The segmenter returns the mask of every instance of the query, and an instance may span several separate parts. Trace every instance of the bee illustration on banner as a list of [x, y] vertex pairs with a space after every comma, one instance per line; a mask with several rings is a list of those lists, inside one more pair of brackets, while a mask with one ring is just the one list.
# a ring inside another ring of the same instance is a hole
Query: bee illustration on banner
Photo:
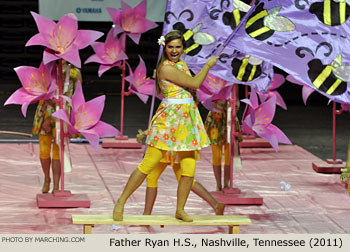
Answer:
[[[241, 20], [251, 7], [250, 4], [251, 4], [256, 0], [232, 0], [232, 4], [231, 6], [229, 0], [222, 0], [220, 5], [220, 9], [213, 9], [210, 13], [210, 18], [214, 20], [218, 20], [219, 18], [219, 13], [223, 13], [222, 18], [223, 25], [230, 26], [233, 31], [238, 25]], [[224, 9], [228, 9], [232, 8], [232, 5], [235, 7], [233, 10], [227, 11], [224, 12]]]
[[[182, 32], [185, 40], [185, 45], [184, 52], [186, 55], [193, 56], [197, 54], [201, 51], [203, 45], [208, 45], [216, 42], [216, 38], [207, 33], [200, 31], [202, 24], [198, 24], [192, 29], [187, 28], [183, 22], [179, 21], [173, 24], [173, 28]], [[194, 13], [189, 9], [185, 9], [177, 16], [172, 12], [166, 12], [164, 21], [167, 25], [171, 23], [168, 17], [173, 16], [178, 21], [181, 17], [181, 16], [186, 14], [189, 16], [184, 20], [188, 22], [193, 21], [194, 17]]]
[[336, 26], [344, 24], [346, 22], [350, 15], [350, 6], [346, 3], [350, 2], [349, 0], [324, 0], [324, 1], [313, 3], [309, 8], [309, 12], [316, 15], [319, 20], [326, 25], [331, 26]]
[[282, 7], [280, 6], [275, 7], [269, 10], [264, 10], [264, 3], [260, 3], [256, 8], [253, 13], [249, 16], [245, 26], [245, 30], [249, 36], [260, 41], [266, 40], [273, 35], [275, 31], [280, 32], [286, 32], [291, 31], [295, 29], [294, 23], [287, 18], [282, 16], [278, 15]]
[[251, 8], [250, 4], [255, 0], [233, 0], [232, 3], [235, 8], [233, 11], [229, 12], [228, 11], [223, 14], [222, 20], [224, 24], [230, 26], [233, 31], [238, 25], [241, 20], [249, 10]]
[[238, 80], [246, 82], [249, 82], [259, 77], [262, 73], [261, 65], [263, 61], [259, 59], [249, 55], [246, 55], [243, 59], [235, 58], [232, 60], [231, 65], [232, 69], [232, 73], [236, 78]]
[[325, 65], [318, 59], [314, 59], [309, 62], [308, 65], [309, 66], [308, 75], [314, 86], [318, 89], [324, 92], [329, 95], [335, 96], [336, 95], [341, 95], [347, 91], [348, 82], [350, 81], [350, 65], [343, 65], [342, 60], [342, 56], [340, 53], [333, 61], [330, 65]]
[[185, 47], [184, 52], [186, 55], [193, 56], [199, 53], [203, 45], [208, 45], [213, 43], [217, 40], [213, 36], [209, 34], [204, 32], [200, 32], [200, 30], [202, 26], [202, 24], [198, 24], [191, 30], [192, 29], [187, 29], [183, 23], [182, 22], [178, 22], [173, 25], [173, 28], [178, 30], [182, 32], [184, 37], [185, 43]]

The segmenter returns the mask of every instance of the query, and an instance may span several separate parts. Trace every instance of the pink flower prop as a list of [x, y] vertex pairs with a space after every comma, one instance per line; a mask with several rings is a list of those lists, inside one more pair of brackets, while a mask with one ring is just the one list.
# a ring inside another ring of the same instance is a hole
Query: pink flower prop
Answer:
[[124, 53], [125, 45], [122, 44], [123, 39], [119, 40], [118, 38], [113, 36], [113, 30], [111, 29], [108, 33], [105, 42], [95, 42], [91, 45], [95, 52], [95, 54], [90, 56], [84, 63], [96, 62], [101, 64], [98, 71], [98, 76], [101, 77], [103, 73], [115, 66], [121, 67], [122, 60], [128, 59], [127, 55]]
[[279, 74], [274, 74], [273, 80], [272, 81], [267, 90], [264, 94], [259, 92], [258, 92], [261, 102], [263, 102], [274, 96], [276, 97], [276, 104], [286, 110], [287, 108], [287, 107], [283, 99], [279, 93], [279, 92], [275, 90], [282, 85], [285, 81], [285, 79], [283, 75]]
[[147, 0], [142, 0], [136, 7], [132, 8], [127, 4], [121, 0], [121, 5], [122, 9], [121, 10], [114, 8], [108, 7], [106, 8], [110, 15], [115, 26], [114, 29], [114, 36], [115, 36], [122, 32], [126, 32], [131, 39], [138, 45], [141, 34], [145, 32], [158, 26], [157, 24], [145, 18], [147, 9]]
[[[70, 134], [81, 133], [89, 142], [93, 147], [96, 151], [98, 149], [99, 141], [100, 137], [114, 136], [118, 136], [121, 134], [117, 129], [110, 125], [99, 120], [100, 119], [104, 106], [105, 99], [105, 95], [100, 96], [92, 100], [85, 102], [84, 96], [82, 90], [80, 83], [78, 83], [77, 87], [70, 102], [71, 102], [71, 108], [70, 119], [68, 116], [67, 112], [63, 109], [56, 111], [53, 116], [64, 121], [69, 125], [68, 129]], [[67, 99], [68, 101], [71, 99]]]
[[197, 96], [200, 101], [207, 109], [211, 111], [218, 112], [213, 105], [214, 102], [218, 100], [226, 100], [230, 98], [231, 96], [231, 91], [233, 83], [230, 83], [214, 75], [209, 73], [207, 77], [204, 81], [203, 83], [197, 91]]
[[[26, 112], [29, 105], [36, 102], [40, 100], [46, 100], [50, 99], [54, 97], [54, 93], [57, 87], [55, 75], [53, 70], [55, 65], [54, 63], [45, 66], [42, 61], [39, 68], [28, 66], [21, 66], [14, 69], [23, 87], [14, 92], [6, 101], [4, 105], [13, 104], [21, 104], [22, 113], [26, 118]], [[54, 74], [54, 76], [51, 75]]]
[[[245, 133], [251, 134], [257, 136], [259, 136], [267, 140], [272, 146], [277, 153], [278, 149], [278, 143], [292, 144], [287, 137], [280, 129], [271, 123], [275, 113], [276, 103], [276, 97], [272, 96], [271, 98], [257, 107], [253, 108], [252, 106], [250, 111], [249, 109], [249, 114], [246, 115], [243, 121], [242, 130]], [[251, 102], [248, 103], [248, 107], [255, 102]]]
[[304, 104], [306, 105], [308, 97], [315, 91], [314, 89], [299, 81], [292, 76], [290, 75], [289, 75], [285, 78], [290, 82], [302, 86], [302, 95]]
[[37, 45], [41, 45], [47, 48], [44, 52], [43, 59], [44, 64], [45, 64], [58, 59], [64, 59], [79, 68], [81, 67], [81, 62], [79, 54], [79, 50], [86, 47], [103, 35], [103, 33], [89, 30], [78, 30], [78, 22], [76, 16], [72, 13], [64, 15], [57, 23], [51, 20], [39, 15], [35, 12], [31, 12], [38, 28], [39, 33], [30, 38], [26, 45], [26, 46]]
[[256, 135], [252, 129], [245, 123], [244, 122], [248, 116], [252, 119], [250, 115], [255, 113], [255, 110], [258, 109], [259, 105], [259, 101], [255, 89], [252, 89], [250, 93], [250, 95], [249, 99], [242, 99], [241, 102], [246, 103], [248, 106], [245, 107], [242, 118], [242, 131], [247, 134], [254, 135]]
[[343, 111], [350, 111], [350, 104], [348, 103], [341, 103], [341, 107]]
[[140, 56], [139, 57], [140, 61], [138, 66], [136, 68], [134, 73], [133, 73], [131, 68], [128, 64], [129, 68], [129, 73], [131, 74], [124, 79], [130, 83], [129, 90], [129, 92], [136, 94], [144, 103], [146, 103], [148, 99], [149, 95], [152, 95], [154, 91], [155, 84], [155, 80], [148, 78], [146, 78], [147, 72], [147, 70], [144, 62]]

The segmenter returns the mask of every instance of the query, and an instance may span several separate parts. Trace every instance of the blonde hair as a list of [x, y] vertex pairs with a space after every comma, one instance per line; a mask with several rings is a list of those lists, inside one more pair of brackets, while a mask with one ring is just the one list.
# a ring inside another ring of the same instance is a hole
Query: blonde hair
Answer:
[[159, 77], [159, 71], [160, 67], [166, 59], [167, 61], [168, 59], [168, 58], [166, 54], [165, 48], [168, 43], [176, 39], [180, 39], [182, 42], [183, 48], [185, 45], [185, 41], [182, 33], [178, 30], [172, 30], [165, 35], [165, 44], [162, 51], [161, 56], [157, 64], [156, 71], [156, 88], [157, 94], [159, 94], [161, 90], [160, 89], [158, 75]]

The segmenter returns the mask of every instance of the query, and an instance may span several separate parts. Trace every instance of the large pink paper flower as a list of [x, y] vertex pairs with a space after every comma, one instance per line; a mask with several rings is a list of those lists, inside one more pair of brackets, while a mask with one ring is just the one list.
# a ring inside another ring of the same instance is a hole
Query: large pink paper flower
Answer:
[[30, 38], [26, 45], [26, 46], [37, 45], [41, 45], [47, 48], [44, 52], [43, 59], [44, 63], [46, 64], [52, 61], [62, 58], [79, 68], [81, 67], [81, 62], [79, 54], [79, 50], [89, 46], [94, 41], [101, 37], [104, 33], [88, 30], [78, 30], [78, 22], [76, 16], [72, 13], [64, 15], [57, 23], [40, 15], [34, 12], [30, 12], [35, 20], [39, 33]]
[[256, 94], [254, 90], [252, 90], [251, 95], [253, 94], [252, 100], [248, 103], [246, 99], [241, 101], [247, 103], [250, 109], [246, 110], [242, 125], [242, 131], [245, 133], [261, 137], [267, 140], [272, 146], [277, 153], [278, 150], [278, 143], [292, 144], [287, 137], [280, 129], [271, 123], [275, 113], [276, 103], [276, 98], [277, 97], [273, 96], [265, 102], [260, 105], [256, 106], [257, 99]]
[[290, 82], [302, 86], [302, 96], [304, 104], [306, 105], [308, 97], [312, 94], [315, 90], [307, 85], [299, 81], [292, 76], [290, 75], [289, 75], [285, 78]]
[[129, 73], [131, 74], [124, 79], [130, 83], [129, 89], [129, 92], [135, 94], [145, 103], [147, 102], [149, 95], [152, 95], [154, 91], [155, 84], [155, 80], [146, 77], [147, 75], [147, 70], [144, 62], [140, 56], [139, 57], [140, 61], [138, 66], [136, 68], [134, 73], [129, 65]]
[[157, 24], [145, 18], [147, 9], [147, 0], [142, 0], [136, 7], [132, 8], [127, 4], [121, 0], [121, 5], [122, 9], [121, 10], [114, 8], [108, 7], [106, 8], [110, 15], [115, 26], [114, 29], [114, 36], [122, 32], [126, 32], [131, 39], [138, 45], [141, 34], [145, 32], [158, 26]]
[[25, 118], [26, 116], [26, 112], [29, 105], [36, 102], [40, 100], [46, 100], [50, 99], [54, 97], [54, 93], [57, 87], [56, 82], [55, 74], [53, 70], [55, 65], [54, 63], [49, 64], [45, 66], [43, 62], [42, 62], [39, 68], [28, 66], [21, 66], [14, 69], [23, 87], [14, 92], [6, 101], [4, 105], [13, 104], [22, 104], [21, 110]]
[[350, 111], [350, 104], [348, 103], [341, 103], [341, 107], [343, 111]]
[[96, 62], [101, 64], [98, 71], [98, 75], [100, 78], [102, 74], [113, 67], [117, 66], [120, 67], [122, 60], [128, 59], [127, 55], [124, 53], [125, 47], [123, 44], [123, 39], [119, 40], [118, 38], [113, 36], [113, 30], [111, 29], [108, 33], [105, 42], [95, 42], [91, 44], [96, 54], [90, 56], [84, 63]]
[[271, 82], [266, 92], [264, 93], [258, 92], [261, 102], [264, 102], [273, 96], [277, 97], [276, 98], [276, 104], [286, 110], [287, 108], [287, 107], [283, 99], [279, 93], [276, 89], [282, 85], [285, 81], [285, 79], [283, 75], [275, 73]]
[[214, 75], [209, 73], [199, 89], [197, 89], [197, 96], [200, 101], [207, 109], [211, 111], [218, 112], [213, 105], [214, 102], [218, 100], [226, 100], [230, 98], [231, 96], [231, 91], [233, 83], [228, 82]]
[[110, 125], [99, 120], [100, 119], [104, 106], [105, 99], [105, 95], [100, 96], [92, 100], [85, 102], [84, 96], [82, 90], [80, 83], [79, 82], [71, 100], [66, 97], [64, 98], [71, 103], [71, 108], [70, 119], [67, 113], [64, 109], [59, 110], [52, 114], [53, 116], [66, 122], [69, 126], [68, 130], [70, 134], [74, 134], [81, 133], [89, 142], [93, 147], [96, 151], [98, 149], [99, 139], [101, 137], [114, 136], [118, 136], [121, 134], [117, 129]]
[[252, 89], [250, 93], [250, 95], [249, 99], [246, 98], [241, 100], [241, 101], [249, 105], [247, 106], [246, 107], [242, 117], [242, 121], [244, 121], [244, 120], [248, 114], [250, 114], [256, 109], [259, 107], [259, 102], [257, 94], [255, 90], [256, 89]]

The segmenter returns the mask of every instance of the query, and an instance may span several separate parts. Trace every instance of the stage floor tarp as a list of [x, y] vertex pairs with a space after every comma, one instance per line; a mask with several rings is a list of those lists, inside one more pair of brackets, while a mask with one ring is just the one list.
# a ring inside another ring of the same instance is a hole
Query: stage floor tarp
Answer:
[[[278, 154], [271, 148], [241, 148], [243, 170], [234, 173], [234, 186], [245, 192], [254, 192], [263, 197], [264, 205], [230, 205], [225, 208], [225, 215], [248, 215], [254, 224], [241, 227], [241, 234], [330, 233], [350, 233], [350, 199], [347, 189], [340, 181], [340, 174], [317, 174], [312, 168], [312, 162], [322, 161], [297, 145], [281, 145]], [[36, 194], [40, 193], [43, 180], [38, 154], [38, 144], [28, 144], [0, 144], [0, 233], [45, 234], [67, 234], [82, 233], [82, 225], [72, 225], [71, 214], [112, 214], [113, 207], [130, 174], [142, 160], [144, 149], [101, 149], [97, 152], [86, 144], [70, 144], [73, 166], [73, 171], [65, 175], [65, 189], [75, 194], [86, 194], [91, 202], [90, 208], [37, 208]], [[97, 225], [93, 228], [92, 233], [115, 234], [140, 233], [201, 233], [210, 234], [227, 233], [227, 226], [205, 226], [200, 228], [193, 226], [167, 226], [163, 228], [156, 226], [147, 227], [141, 226], [118, 226]], [[171, 168], [169, 166], [160, 178], [158, 196], [152, 214], [174, 215], [175, 211], [177, 182]], [[215, 182], [211, 165], [211, 151], [208, 147], [202, 151], [202, 159], [197, 162], [196, 178], [210, 191], [215, 190]], [[124, 214], [142, 214], [144, 205], [145, 183], [129, 198], [125, 208]], [[209, 205], [191, 192], [185, 209], [189, 214], [206, 215], [215, 214]], [[281, 190], [281, 180], [292, 186], [289, 190]]]

